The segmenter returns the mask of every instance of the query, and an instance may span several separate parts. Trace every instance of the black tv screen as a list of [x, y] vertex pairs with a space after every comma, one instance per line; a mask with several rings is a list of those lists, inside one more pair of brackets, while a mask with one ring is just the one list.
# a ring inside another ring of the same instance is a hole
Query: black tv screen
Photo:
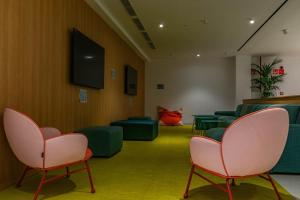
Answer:
[[71, 83], [82, 86], [90, 87], [98, 89], [104, 89], [104, 69], [105, 49], [101, 46], [95, 42], [90, 39], [79, 31], [74, 28], [71, 33]]
[[128, 65], [126, 65], [125, 68], [125, 94], [134, 96], [137, 95], [137, 85], [138, 75], [137, 70], [136, 70], [132, 67]]

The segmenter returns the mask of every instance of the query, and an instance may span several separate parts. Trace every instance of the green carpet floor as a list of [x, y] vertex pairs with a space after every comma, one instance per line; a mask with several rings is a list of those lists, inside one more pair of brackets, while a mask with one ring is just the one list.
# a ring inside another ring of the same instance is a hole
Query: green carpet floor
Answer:
[[[72, 175], [69, 179], [63, 179], [49, 184], [44, 187], [39, 199], [60, 200], [177, 200], [182, 199], [182, 195], [184, 191], [190, 167], [188, 147], [188, 142], [192, 135], [190, 126], [183, 126], [181, 127], [161, 127], [159, 137], [154, 141], [125, 141], [122, 151], [113, 157], [108, 159], [94, 158], [90, 160], [93, 175], [96, 189], [96, 194], [89, 193], [89, 185], [86, 173], [80, 173]], [[273, 191], [269, 183], [259, 178], [252, 178], [238, 181], [238, 186], [234, 187], [233, 192], [236, 200], [267, 200], [276, 199]], [[21, 188], [10, 187], [0, 192], [0, 200], [24, 200], [33, 198], [33, 194], [36, 189], [40, 176], [36, 175], [26, 178]], [[227, 195], [223, 192], [217, 190], [206, 182], [195, 176], [192, 182], [190, 196], [190, 200], [227, 200]], [[290, 200], [295, 199], [280, 187], [280, 189], [283, 199]], [[209, 176], [219, 183], [223, 183], [222, 179]]]

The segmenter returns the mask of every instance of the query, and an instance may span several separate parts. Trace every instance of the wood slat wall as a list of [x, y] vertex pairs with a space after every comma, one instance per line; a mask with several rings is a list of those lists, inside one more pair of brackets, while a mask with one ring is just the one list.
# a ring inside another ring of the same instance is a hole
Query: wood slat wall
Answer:
[[[67, 132], [83, 127], [93, 125], [104, 125], [114, 120], [123, 119], [131, 116], [144, 114], [144, 61], [137, 56], [134, 52], [83, 0], [0, 0], [0, 104], [1, 121], [4, 107], [8, 106], [19, 110], [29, 115], [41, 126], [51, 125]], [[78, 97], [80, 87], [69, 84], [70, 56], [70, 37], [69, 32], [72, 27], [76, 27], [82, 32], [103, 46], [106, 50], [105, 61], [105, 90], [88, 89], [88, 104], [80, 104]], [[0, 129], [0, 189], [14, 182], [19, 175], [22, 166], [13, 155], [7, 143], [1, 122]], [[135, 98], [124, 95], [124, 64], [130, 64], [138, 70], [139, 77], [138, 84], [138, 94]], [[116, 80], [111, 80], [111, 68], [115, 68], [117, 72]]]
[[300, 104], [300, 96], [298, 95], [294, 95], [296, 96], [289, 96], [275, 97], [271, 98], [257, 99], [244, 99], [243, 102], [245, 104]]

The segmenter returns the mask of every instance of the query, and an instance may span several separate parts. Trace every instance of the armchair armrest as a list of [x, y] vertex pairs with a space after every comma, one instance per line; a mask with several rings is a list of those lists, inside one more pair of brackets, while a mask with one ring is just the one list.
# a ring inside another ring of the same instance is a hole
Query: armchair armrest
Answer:
[[45, 140], [55, 137], [60, 136], [62, 134], [61, 131], [55, 128], [51, 127], [44, 127], [40, 128], [40, 129], [44, 137], [44, 139], [47, 139]]
[[45, 147], [45, 164], [44, 168], [48, 168], [60, 166], [84, 160], [87, 149], [88, 140], [87, 139], [85, 135], [73, 133], [71, 134], [66, 134], [46, 140]]
[[202, 168], [224, 175], [226, 174], [222, 160], [221, 147], [221, 143], [217, 141], [210, 138], [204, 137], [193, 137], [190, 142], [190, 150], [191, 158], [194, 164]]
[[213, 114], [217, 115], [226, 116], [235, 116], [236, 112], [234, 111], [217, 111]]

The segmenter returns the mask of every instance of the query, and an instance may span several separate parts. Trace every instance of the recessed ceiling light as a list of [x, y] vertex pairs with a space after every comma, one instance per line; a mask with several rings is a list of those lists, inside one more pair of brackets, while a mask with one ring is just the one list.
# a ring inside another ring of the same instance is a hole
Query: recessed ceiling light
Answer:
[[164, 24], [162, 23], [160, 23], [159, 26], [159, 28], [162, 28], [160, 29], [164, 28]]
[[288, 34], [288, 29], [282, 29], [281, 32], [282, 30], [283, 34], [286, 34], [284, 35]]
[[200, 57], [200, 54], [196, 54], [196, 57]]
[[250, 19], [249, 22], [251, 24], [255, 24], [255, 20], [254, 19]]

